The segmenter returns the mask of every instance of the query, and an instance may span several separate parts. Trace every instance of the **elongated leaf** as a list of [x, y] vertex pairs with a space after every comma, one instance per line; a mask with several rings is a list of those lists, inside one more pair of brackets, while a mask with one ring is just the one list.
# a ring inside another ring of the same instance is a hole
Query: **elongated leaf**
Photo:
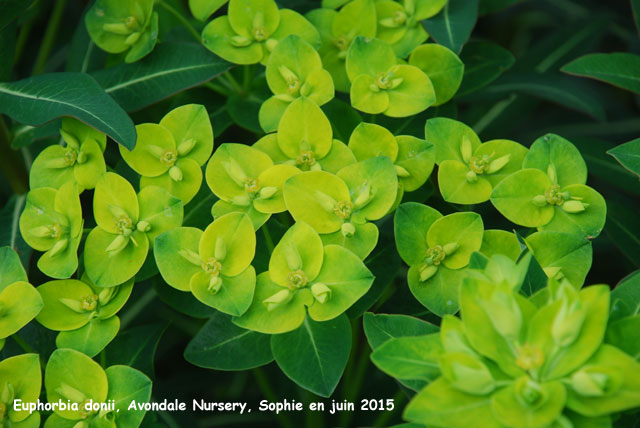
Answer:
[[505, 75], [484, 90], [483, 93], [503, 95], [513, 93], [522, 93], [541, 98], [584, 113], [594, 118], [601, 120], [605, 120], [605, 112], [599, 101], [590, 92], [588, 88], [578, 82], [568, 80], [562, 76], [554, 74], [532, 74]]
[[423, 25], [426, 30], [438, 43], [447, 47], [457, 53], [461, 51], [463, 46], [467, 41], [476, 22], [478, 13], [478, 0], [449, 0], [441, 12], [432, 18], [423, 21]]
[[457, 94], [458, 96], [473, 92], [489, 84], [497, 78], [514, 64], [515, 60], [514, 56], [506, 49], [494, 43], [481, 41], [472, 41], [467, 44], [460, 57], [465, 65], [465, 71], [463, 76], [463, 80]]
[[502, 9], [506, 8], [522, 0], [479, 0], [479, 14], [483, 15], [498, 11]]
[[157, 46], [151, 54], [139, 61], [129, 64], [121, 64], [108, 69], [97, 71], [92, 74], [101, 86], [127, 111], [135, 111], [166, 98], [174, 94], [212, 79], [229, 68], [230, 64], [214, 55], [201, 46], [194, 44], [165, 43]]
[[375, 349], [390, 339], [401, 337], [426, 335], [439, 331], [438, 327], [420, 319], [406, 315], [380, 314], [374, 314], [369, 312], [364, 314], [363, 319], [364, 330], [368, 341], [373, 350]]
[[19, 16], [31, 6], [34, 0], [2, 0], [0, 3], [0, 31], [7, 25]]
[[637, 254], [640, 254], [640, 223], [631, 219], [637, 219], [637, 210], [629, 206], [618, 201], [609, 200], [607, 204], [608, 209], [606, 226], [604, 230], [606, 234], [628, 260], [636, 267], [640, 267], [640, 259]]
[[63, 116], [72, 116], [108, 135], [117, 142], [130, 149], [135, 146], [136, 135], [133, 123], [122, 108], [110, 97], [104, 91], [91, 76], [83, 73], [64, 72], [40, 75], [9, 83], [0, 83], [0, 113], [4, 113], [21, 123], [37, 126]]
[[184, 354], [186, 360], [201, 367], [219, 370], [245, 370], [261, 366], [273, 360], [270, 344], [270, 336], [241, 328], [231, 322], [231, 317], [220, 312], [216, 312], [189, 343]]
[[14, 23], [4, 30], [0, 30], [0, 52], [2, 52], [4, 56], [3, 61], [0, 61], [0, 82], [11, 80], [11, 77], [15, 53], [16, 37], [16, 24]]
[[25, 205], [26, 195], [14, 195], [8, 200], [6, 205], [0, 211], [0, 224], [4, 225], [0, 229], [0, 246], [9, 246], [18, 253], [23, 266], [29, 266], [29, 259], [33, 251], [25, 242], [19, 230], [19, 219]]
[[636, 175], [640, 176], [640, 138], [634, 140], [618, 146], [608, 151], [607, 153], [615, 158], [622, 166]]
[[640, 34], [640, 0], [631, 0], [631, 5], [636, 26], [639, 36]]
[[316, 322], [307, 317], [299, 328], [291, 332], [272, 336], [271, 345], [273, 355], [278, 365], [288, 377], [302, 387], [324, 397], [329, 397], [335, 389], [347, 363], [351, 347], [351, 329], [347, 316], [343, 315], [333, 320], [322, 322]]
[[162, 335], [167, 328], [167, 324], [150, 324], [146, 325], [138, 326], [122, 332], [111, 342], [105, 350], [107, 361], [109, 365], [121, 364], [135, 368], [150, 376], [153, 376], [154, 360], [155, 353]]
[[[78, 25], [75, 29], [67, 57], [67, 61], [65, 67], [65, 71], [88, 72], [102, 67], [106, 58], [107, 53], [95, 45], [88, 33], [85, 25]], [[80, 21], [84, 23], [84, 14]], [[88, 9], [91, 4], [89, 4]]]
[[624, 89], [640, 94], [640, 56], [628, 53], [611, 53], [609, 54], [597, 53], [583, 56], [569, 63], [562, 67], [561, 71], [572, 75], [591, 78], [605, 82], [618, 87]]

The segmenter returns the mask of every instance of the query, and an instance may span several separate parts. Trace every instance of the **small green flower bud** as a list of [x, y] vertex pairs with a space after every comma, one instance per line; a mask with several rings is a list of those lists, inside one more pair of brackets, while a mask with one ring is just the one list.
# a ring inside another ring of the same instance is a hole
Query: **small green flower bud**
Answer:
[[322, 170], [322, 167], [320, 163], [316, 162], [310, 167], [310, 171], [318, 171]]
[[279, 291], [273, 295], [262, 301], [265, 306], [266, 306], [268, 311], [271, 311], [275, 309], [288, 303], [292, 298], [293, 294], [289, 289], [284, 289]]
[[553, 184], [557, 184], [557, 172], [554, 164], [552, 163], [550, 163], [547, 168], [547, 174]]
[[394, 165], [394, 168], [398, 177], [403, 178], [409, 177], [411, 175], [409, 171], [403, 167], [399, 165]]
[[99, 292], [98, 297], [98, 301], [100, 305], [105, 305], [111, 301], [113, 297], [117, 292], [119, 287], [117, 286], [115, 287], [108, 287], [104, 288]]
[[352, 237], [354, 236], [356, 232], [356, 228], [355, 227], [352, 223], [348, 222], [344, 223], [343, 223], [341, 227], [341, 231], [342, 235], [348, 238]]
[[516, 381], [515, 387], [515, 391], [518, 399], [522, 404], [528, 407], [533, 407], [538, 404], [540, 399], [543, 398], [543, 393], [542, 389], [539, 384], [526, 376], [524, 376]]
[[88, 160], [88, 156], [85, 152], [81, 151], [78, 154], [77, 159], [77, 163], [79, 164], [83, 164]]
[[80, 143], [76, 137], [62, 129], [60, 129], [59, 132], [63, 139], [67, 144], [69, 147], [75, 150], [79, 150], [80, 146]]
[[490, 162], [490, 163], [486, 172], [489, 174], [491, 174], [495, 173], [499, 171], [507, 165], [510, 160], [511, 154], [507, 154], [507, 155], [502, 156]]
[[68, 246], [69, 241], [65, 238], [58, 240], [54, 245], [49, 252], [49, 256], [53, 257], [59, 254], [65, 250]]
[[337, 203], [333, 198], [325, 193], [320, 191], [316, 191], [314, 195], [316, 200], [317, 200], [324, 210], [330, 212], [334, 211], [335, 207], [336, 207]]
[[275, 96], [274, 94], [274, 98], [285, 102], [292, 102], [295, 98], [289, 94], [276, 94]]
[[395, 28], [399, 27], [402, 23], [398, 23], [393, 17], [390, 17], [379, 20], [379, 25], [386, 28]]
[[273, 51], [278, 43], [278, 40], [272, 38], [268, 38], [264, 44], [268, 51], [271, 52]]
[[250, 45], [251, 45], [252, 41], [250, 38], [244, 36], [238, 35], [234, 35], [236, 36], [232, 36], [229, 40], [231, 45], [235, 47], [246, 47]]
[[207, 289], [211, 294], [217, 294], [220, 290], [222, 286], [222, 279], [218, 276], [212, 276], [210, 279]]
[[444, 251], [447, 256], [448, 256], [456, 252], [460, 246], [459, 245], [457, 242], [451, 242], [449, 243], [444, 245], [443, 248]]
[[231, 202], [232, 202], [232, 204], [245, 207], [250, 205], [251, 203], [251, 199], [249, 195], [245, 194], [241, 195], [239, 195], [233, 198]]
[[525, 344], [518, 348], [516, 353], [517, 355], [516, 364], [522, 369], [526, 371], [534, 370], [542, 366], [544, 362], [544, 353], [537, 347], [533, 345]]
[[482, 395], [489, 394], [495, 387], [495, 382], [493, 377], [488, 369], [481, 361], [470, 355], [463, 353], [451, 353], [443, 355], [440, 361], [440, 365], [443, 376], [451, 383], [454, 388], [471, 394]]
[[259, 197], [262, 199], [268, 199], [272, 197], [278, 191], [278, 187], [274, 186], [267, 186], [260, 189], [259, 193]]
[[313, 90], [313, 88], [309, 83], [305, 82], [300, 88], [300, 95], [304, 97], [306, 97], [310, 96]]
[[469, 183], [474, 183], [478, 181], [477, 174], [473, 171], [468, 171], [466, 175], [466, 181]]
[[284, 246], [284, 253], [287, 265], [291, 271], [296, 271], [302, 269], [303, 266], [301, 257], [299, 252], [296, 246], [292, 242], [288, 245]]
[[102, 27], [104, 31], [120, 35], [127, 35], [131, 34], [131, 28], [125, 23], [105, 23]]
[[354, 207], [358, 209], [362, 208], [370, 202], [373, 197], [371, 186], [370, 184], [365, 182], [359, 194], [354, 202]]
[[110, 256], [115, 256], [127, 246], [129, 239], [130, 238], [123, 235], [117, 235], [115, 239], [111, 242], [105, 250]]
[[587, 397], [598, 397], [604, 395], [607, 390], [607, 386], [611, 378], [606, 374], [593, 371], [580, 370], [574, 373], [571, 377], [570, 384], [572, 389], [580, 395]]
[[380, 89], [376, 84], [371, 84], [369, 87], [370, 91], [376, 93], [377, 93], [381, 90]]
[[311, 286], [311, 291], [316, 301], [322, 304], [331, 298], [332, 291], [329, 287], [322, 283], [316, 283]]
[[169, 170], [169, 174], [170, 178], [174, 181], [179, 182], [183, 180], [183, 174], [180, 168], [176, 166], [172, 166]]
[[131, 46], [135, 44], [140, 38], [142, 34], [143, 33], [137, 32], [133, 32], [125, 39], [124, 43], [129, 46]]
[[537, 195], [532, 199], [532, 203], [537, 207], [543, 207], [547, 205], [547, 200], [545, 196], [546, 195]]
[[159, 146], [150, 144], [144, 147], [144, 149], [148, 152], [154, 157], [155, 157], [160, 160], [164, 155], [166, 151], [165, 149]]
[[149, 232], [151, 229], [151, 225], [149, 222], [142, 220], [143, 221], [139, 221], [136, 226], [137, 230], [144, 233]]
[[184, 140], [179, 144], [177, 149], [178, 153], [180, 156], [184, 156], [191, 152], [192, 150], [195, 146], [197, 142], [194, 138], [189, 138]]
[[227, 246], [225, 241], [223, 237], [219, 236], [216, 241], [215, 247], [214, 254], [215, 259], [222, 261], [226, 258], [227, 252]]
[[586, 314], [586, 312], [579, 300], [574, 300], [571, 302], [566, 298], [553, 322], [551, 331], [553, 339], [558, 346], [565, 347], [570, 345], [575, 341], [582, 330]]
[[84, 402], [87, 398], [84, 393], [63, 382], [55, 391], [60, 395], [71, 402], [80, 403]]
[[570, 201], [565, 201], [561, 206], [562, 210], [568, 213], [575, 214], [580, 213], [585, 211], [589, 204], [575, 200], [568, 200]]
[[55, 169], [59, 169], [66, 168], [72, 165], [69, 162], [65, 157], [61, 157], [59, 158], [51, 159], [46, 162], [47, 169], [48, 168]]
[[127, 228], [122, 231], [122, 234], [126, 237], [130, 237], [132, 235], [133, 231], [132, 229]]
[[82, 307], [82, 302], [79, 301], [74, 299], [64, 298], [59, 298], [58, 301], [73, 311], [77, 313], [82, 313], [86, 312]]
[[469, 163], [472, 157], [473, 153], [473, 149], [472, 144], [469, 139], [465, 136], [463, 136], [460, 146], [461, 156], [465, 163]]
[[437, 273], [438, 267], [434, 265], [426, 264], [420, 269], [420, 276], [419, 278], [420, 282], [425, 282], [431, 278]]
[[239, 164], [233, 159], [229, 159], [229, 161], [222, 164], [229, 177], [240, 186], [244, 187], [245, 182], [248, 177]]
[[81, 304], [81, 308], [85, 311], [93, 311], [97, 307], [99, 296], [94, 294], [86, 297], [82, 299]]
[[52, 237], [53, 232], [51, 227], [49, 226], [39, 226], [33, 228], [29, 230], [29, 234], [35, 237], [42, 238], [48, 237]]
[[394, 89], [401, 85], [404, 79], [402, 78], [395, 78], [391, 80], [390, 89]]
[[[339, 59], [345, 60], [347, 56], [347, 51], [345, 50], [341, 51], [337, 55]], [[375, 92], [377, 92], [376, 90]]]
[[178, 251], [178, 254], [186, 260], [195, 265], [199, 266], [203, 263], [198, 253], [188, 249], [182, 249]]

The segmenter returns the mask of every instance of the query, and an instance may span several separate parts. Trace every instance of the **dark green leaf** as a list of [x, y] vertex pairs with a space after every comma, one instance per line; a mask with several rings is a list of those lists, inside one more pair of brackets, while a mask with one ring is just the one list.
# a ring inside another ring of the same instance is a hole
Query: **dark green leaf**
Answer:
[[610, 321], [618, 320], [626, 317], [638, 315], [640, 312], [640, 271], [635, 271], [620, 281], [611, 293], [611, 298]]
[[460, 57], [465, 65], [465, 69], [461, 85], [457, 93], [458, 96], [473, 92], [489, 84], [497, 78], [514, 64], [515, 60], [514, 56], [506, 49], [494, 43], [481, 41], [471, 41], [465, 47]]
[[0, 31], [11, 22], [18, 17], [32, 5], [34, 1], [32, 0], [2, 0], [0, 3]]
[[117, 103], [110, 97], [103, 90], [91, 76], [83, 73], [64, 72], [40, 75], [9, 83], [0, 83], [0, 113], [6, 114], [19, 122], [34, 126], [38, 126], [62, 116], [72, 116], [108, 135], [117, 142], [130, 149], [135, 147], [136, 137], [135, 129], [132, 121]]
[[335, 389], [347, 363], [351, 347], [351, 328], [348, 319], [344, 314], [332, 320], [323, 322], [316, 322], [307, 317], [302, 325], [296, 330], [286, 333], [272, 336], [271, 345], [273, 355], [278, 365], [287, 376], [301, 387], [323, 397], [329, 397]]
[[[103, 66], [106, 58], [106, 52], [96, 46], [91, 39], [86, 29], [86, 25], [78, 25], [74, 32], [66, 62], [65, 71], [88, 72], [92, 71]], [[80, 21], [84, 23], [84, 13]]]
[[201, 46], [194, 44], [165, 43], [157, 46], [152, 53], [141, 60], [130, 64], [123, 63], [108, 69], [97, 71], [92, 74], [101, 86], [127, 111], [135, 111], [166, 98], [174, 94], [212, 79], [229, 68], [230, 64], [214, 55]]
[[270, 345], [270, 336], [241, 328], [231, 322], [231, 317], [220, 312], [216, 312], [189, 343], [184, 353], [185, 359], [195, 365], [206, 368], [218, 370], [245, 370], [261, 366], [273, 361]]
[[612, 53], [608, 54], [598, 53], [583, 56], [565, 65], [560, 71], [573, 75], [591, 78], [605, 82], [620, 88], [625, 89], [640, 94], [640, 56], [628, 53]]
[[0, 224], [4, 225], [0, 229], [0, 247], [5, 246], [10, 247], [17, 252], [20, 257], [22, 265], [28, 268], [30, 257], [33, 251], [26, 243], [23, 239], [19, 230], [19, 219], [25, 205], [26, 195], [15, 195], [10, 198], [5, 206], [0, 211]]
[[478, 0], [449, 0], [441, 12], [432, 18], [423, 21], [423, 25], [426, 30], [436, 42], [447, 47], [457, 53], [461, 51], [463, 46], [468, 39], [476, 23], [478, 12]]
[[635, 358], [636, 360], [640, 359], [640, 315], [633, 315], [609, 323], [605, 337], [605, 342], [613, 345]]
[[16, 38], [16, 28], [15, 24], [13, 24], [4, 29], [0, 29], [0, 52], [2, 52], [4, 59], [0, 63], [0, 82], [12, 80], [11, 78], [15, 52]]
[[167, 328], [167, 324], [149, 324], [147, 325], [137, 326], [119, 333], [117, 337], [109, 344], [105, 350], [106, 358], [108, 365], [114, 365], [119, 364], [129, 366], [137, 369], [150, 376], [153, 376], [154, 366], [154, 356], [162, 335]]
[[36, 141], [59, 135], [59, 130], [61, 126], [61, 120], [55, 120], [45, 124], [42, 126], [37, 127], [26, 125], [18, 124], [11, 129], [13, 139], [11, 144], [12, 148], [17, 149], [30, 145]]
[[363, 319], [364, 331], [371, 348], [375, 349], [390, 339], [400, 337], [427, 335], [439, 331], [437, 326], [417, 318], [406, 315], [380, 314], [374, 314], [369, 312], [364, 314]]
[[618, 146], [608, 151], [607, 153], [615, 158], [622, 166], [636, 175], [640, 176], [640, 138], [634, 140]]
[[328, 103], [321, 107], [329, 119], [333, 132], [333, 138], [341, 141], [347, 144], [353, 129], [363, 120], [359, 113], [348, 104], [337, 98], [335, 98]]
[[180, 291], [168, 285], [158, 277], [151, 279], [151, 280], [160, 300], [179, 312], [192, 317], [203, 319], [208, 318], [216, 311], [213, 308], [202, 303], [195, 298], [192, 293], [188, 292]]
[[479, 14], [483, 15], [498, 11], [514, 4], [522, 0], [480, 0], [479, 5]]
[[607, 203], [607, 220], [604, 231], [610, 239], [620, 250], [625, 257], [636, 267], [640, 267], [640, 257], [637, 256], [640, 254], [640, 223], [636, 221], [638, 213], [636, 208], [624, 204], [617, 201], [609, 200]]
[[631, 4], [633, 15], [638, 33], [640, 36], [640, 0], [631, 0]]
[[248, 130], [258, 134], [263, 134], [264, 132], [260, 126], [258, 118], [258, 112], [263, 101], [253, 95], [247, 96], [242, 96], [234, 94], [228, 98], [227, 105], [227, 111], [236, 124]]

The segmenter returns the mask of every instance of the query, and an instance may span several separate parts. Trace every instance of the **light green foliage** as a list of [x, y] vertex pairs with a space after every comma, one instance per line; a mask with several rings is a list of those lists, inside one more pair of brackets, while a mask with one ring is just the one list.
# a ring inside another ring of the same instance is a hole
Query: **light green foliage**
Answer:
[[42, 300], [32, 285], [28, 283], [27, 276], [20, 262], [18, 255], [10, 247], [0, 247], [0, 350], [4, 343], [3, 339], [10, 336], [18, 331], [33, 319], [39, 313], [43, 306]]
[[333, 81], [328, 71], [324, 69], [319, 55], [311, 45], [296, 35], [290, 35], [279, 42], [271, 54], [267, 63], [265, 72], [268, 86], [274, 95], [265, 101], [260, 108], [259, 118], [262, 128], [267, 132], [272, 132], [278, 129], [278, 124], [288, 105], [294, 100], [300, 97], [305, 97], [320, 106], [324, 105], [334, 97], [334, 90]]
[[431, 81], [427, 75], [417, 67], [411, 65], [399, 64], [391, 46], [378, 39], [371, 39], [360, 36], [354, 40], [347, 52], [346, 61], [346, 71], [351, 84], [350, 94], [352, 107], [367, 113], [376, 114], [380, 113], [393, 117], [407, 117], [421, 112], [436, 102], [436, 95]]
[[155, 186], [144, 187], [137, 195], [130, 183], [118, 175], [110, 172], [105, 174], [97, 184], [94, 196], [94, 215], [97, 225], [88, 235], [85, 243], [84, 262], [87, 275], [94, 284], [100, 287], [109, 287], [122, 284], [134, 276], [142, 266], [156, 236], [182, 224], [183, 212], [182, 202], [177, 198], [171, 196], [162, 188]]
[[587, 174], [586, 166], [577, 148], [570, 142], [556, 135], [550, 134], [535, 140], [523, 162], [523, 169], [509, 176], [495, 187], [491, 195], [491, 200], [495, 207], [509, 220], [519, 225], [546, 230], [579, 233], [590, 239], [599, 235], [604, 225], [606, 217], [606, 204], [603, 197], [593, 189], [585, 185]]
[[110, 53], [121, 53], [126, 52], [125, 61], [129, 63], [137, 61], [151, 52], [155, 46], [158, 36], [158, 15], [153, 10], [153, 0], [98, 0], [91, 8], [85, 16], [85, 22], [87, 30], [93, 42], [102, 49]]
[[77, 120], [70, 117], [64, 117], [61, 123], [60, 134], [66, 146], [52, 145], [44, 149], [35, 159], [30, 172], [29, 182], [32, 189], [43, 187], [59, 188], [64, 184], [70, 181], [77, 182], [80, 193], [85, 189], [93, 189], [97, 181], [106, 171], [106, 167], [103, 153], [106, 147], [106, 135]]
[[411, 53], [408, 63], [419, 68], [428, 76], [432, 83], [435, 91], [436, 99], [434, 106], [442, 105], [451, 99], [456, 93], [462, 82], [465, 66], [455, 53], [442, 45], [431, 43], [418, 46]]
[[234, 212], [247, 213], [257, 231], [269, 218], [271, 214], [287, 210], [284, 203], [282, 187], [285, 181], [300, 171], [291, 165], [275, 165], [268, 155], [255, 148], [239, 144], [225, 143], [218, 148], [207, 165], [206, 172], [206, 180], [209, 187], [219, 199], [212, 207], [212, 215], [216, 219], [227, 213]]
[[377, 33], [376, 37], [391, 45], [399, 58], [406, 58], [410, 52], [427, 40], [429, 36], [422, 26], [421, 21], [438, 14], [448, 0], [406, 0], [400, 1], [382, 0], [376, 2]]
[[436, 146], [436, 161], [439, 165], [438, 176], [439, 187], [443, 197], [446, 201], [460, 204], [472, 204], [481, 203], [489, 200], [492, 190], [500, 181], [521, 169], [527, 150], [524, 146], [509, 140], [493, 140], [480, 144], [480, 140], [471, 128], [460, 122], [451, 119], [441, 118], [429, 119], [424, 127], [427, 140]]
[[20, 217], [20, 231], [26, 243], [36, 250], [44, 252], [38, 261], [38, 268], [44, 273], [53, 278], [68, 278], [76, 271], [78, 264], [78, 257], [77, 253], [83, 230], [83, 222], [82, 213], [78, 191], [78, 186], [71, 181], [63, 185], [58, 190], [46, 187], [35, 189], [28, 193], [25, 209]]
[[335, 175], [322, 171], [309, 171], [291, 177], [284, 185], [284, 199], [288, 210], [296, 221], [302, 221], [308, 224], [317, 232], [322, 234], [323, 243], [340, 245], [352, 251], [363, 260], [376, 246], [378, 235], [378, 227], [368, 222], [380, 219], [389, 212], [396, 199], [398, 181], [395, 169], [390, 159], [384, 156], [378, 156], [344, 167]]
[[42, 384], [42, 377], [38, 353], [29, 353], [7, 358], [0, 362], [0, 422], [3, 427], [30, 428], [37, 428], [40, 424], [40, 415], [38, 411], [31, 413], [26, 410], [14, 410], [14, 402], [19, 399], [24, 403], [34, 402], [39, 398]]
[[431, 311], [439, 315], [456, 313], [458, 309], [458, 289], [464, 277], [465, 272], [464, 268], [468, 265], [472, 252], [480, 250], [483, 240], [483, 223], [480, 215], [472, 212], [455, 213], [444, 217], [433, 208], [412, 202], [399, 205], [394, 218], [394, 226], [396, 245], [401, 258], [409, 265], [408, 282], [411, 291], [418, 301]]
[[393, 362], [396, 354], [415, 356], [416, 362], [430, 373], [426, 378], [430, 383], [413, 398], [403, 414], [407, 420], [426, 425], [456, 428], [468, 427], [480, 419], [486, 427], [542, 428], [547, 427], [584, 426], [596, 418], [606, 421], [610, 415], [640, 405], [640, 379], [638, 362], [617, 348], [602, 343], [609, 311], [609, 289], [605, 286], [591, 286], [579, 291], [566, 282], [549, 281], [549, 286], [528, 300], [517, 293], [526, 275], [530, 257], [516, 264], [506, 256], [496, 255], [490, 258], [485, 270], [471, 270], [460, 288], [461, 318], [448, 315], [443, 318], [438, 341], [434, 335], [393, 339], [376, 349], [371, 359], [383, 370], [402, 379], [424, 379], [421, 370], [408, 371]]
[[328, 321], [339, 316], [368, 291], [373, 282], [373, 275], [360, 259], [351, 252], [337, 245], [324, 246], [320, 237], [311, 226], [299, 221], [287, 231], [274, 250], [269, 261], [269, 270], [258, 276], [255, 295], [251, 306], [243, 316], [234, 319], [235, 323], [241, 327], [269, 334], [278, 334], [294, 330], [302, 324], [308, 314], [315, 321]]
[[188, 4], [191, 12], [193, 16], [197, 19], [201, 21], [205, 21], [214, 13], [220, 8], [227, 3], [227, 0], [189, 0]]
[[119, 311], [129, 298], [133, 285], [133, 279], [114, 287], [102, 288], [93, 284], [85, 274], [81, 280], [72, 279], [51, 281], [40, 285], [37, 289], [44, 303], [43, 309], [36, 318], [42, 325], [51, 330], [60, 331], [56, 341], [59, 347], [70, 348], [83, 352], [91, 357], [97, 355], [115, 336], [119, 329], [119, 319], [114, 315]]
[[208, 114], [205, 107], [201, 105], [191, 104], [175, 108], [164, 116], [159, 124], [146, 123], [136, 126], [138, 136], [136, 147], [130, 151], [123, 146], [119, 146], [121, 155], [128, 165], [142, 176], [140, 183], [141, 187], [156, 186], [163, 188], [172, 195], [180, 199], [185, 205], [192, 200], [200, 188], [202, 181], [202, 173], [201, 168], [207, 161], [211, 155], [213, 148], [214, 138]]
[[[100, 427], [131, 428], [139, 427], [145, 414], [145, 410], [127, 410], [132, 400], [138, 403], [149, 402], [151, 395], [151, 380], [142, 373], [130, 367], [115, 365], [105, 369], [83, 353], [70, 349], [58, 349], [52, 354], [47, 363], [44, 381], [48, 402], [64, 401], [77, 405], [78, 410], [56, 410], [45, 423], [46, 427], [67, 426], [64, 421], [74, 421], [71, 426], [78, 428]], [[115, 402], [115, 411], [95, 411], [84, 407], [90, 400], [99, 403], [105, 403], [112, 400]]]
[[248, 216], [234, 211], [219, 217], [202, 232], [195, 228], [182, 227], [169, 230], [157, 238], [154, 254], [161, 275], [170, 286], [182, 291], [191, 291], [196, 298], [205, 304], [231, 315], [240, 316], [247, 310], [253, 298], [256, 280], [255, 269], [250, 265], [255, 255], [256, 238], [252, 222]]
[[294, 33], [315, 47], [320, 46], [320, 36], [314, 26], [301, 15], [290, 9], [279, 9], [274, 0], [229, 0], [228, 15], [219, 17], [207, 24], [202, 33], [202, 41], [204, 46], [227, 61], [238, 64], [252, 64], [259, 63], [266, 64], [270, 54], [280, 40]]
[[319, 51], [324, 66], [331, 74], [336, 90], [343, 92], [349, 92], [350, 82], [345, 69], [345, 63], [347, 52], [356, 36], [375, 37], [377, 29], [375, 0], [356, 0], [344, 2], [344, 6], [338, 11], [326, 9], [316, 9], [309, 12], [306, 16], [318, 30], [322, 41]]

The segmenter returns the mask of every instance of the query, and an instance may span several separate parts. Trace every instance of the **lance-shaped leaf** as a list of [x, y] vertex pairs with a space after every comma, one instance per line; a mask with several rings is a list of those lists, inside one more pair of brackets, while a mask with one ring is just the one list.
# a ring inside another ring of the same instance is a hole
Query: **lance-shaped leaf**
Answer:
[[394, 378], [405, 380], [420, 380], [428, 382], [435, 380], [440, 374], [439, 360], [443, 351], [438, 333], [421, 336], [392, 338], [375, 349], [371, 356], [373, 363], [380, 369]]

